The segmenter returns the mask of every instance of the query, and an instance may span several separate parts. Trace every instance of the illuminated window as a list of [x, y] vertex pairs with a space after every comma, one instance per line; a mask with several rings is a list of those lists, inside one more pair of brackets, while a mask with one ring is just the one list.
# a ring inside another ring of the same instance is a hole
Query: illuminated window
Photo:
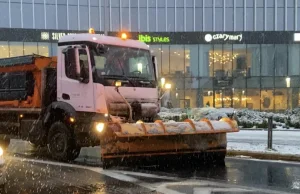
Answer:
[[23, 54], [23, 43], [21, 42], [9, 42], [10, 56], [11, 57], [15, 57], [24, 55]]
[[0, 42], [0, 58], [5, 58], [9, 57], [9, 51], [8, 42]]
[[37, 49], [38, 51], [37, 43], [31, 42], [24, 42], [24, 55], [38, 54], [36, 53], [38, 53]]
[[49, 47], [50, 49], [50, 44], [48, 43], [38, 43], [38, 54], [44, 56], [49, 56], [50, 51]]

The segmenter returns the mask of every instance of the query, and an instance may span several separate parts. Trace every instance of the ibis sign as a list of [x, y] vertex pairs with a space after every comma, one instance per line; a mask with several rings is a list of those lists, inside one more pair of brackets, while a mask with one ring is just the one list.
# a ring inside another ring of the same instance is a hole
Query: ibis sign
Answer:
[[204, 37], [204, 38], [206, 42], [210, 42], [214, 40], [231, 41], [236, 41], [241, 42], [243, 38], [243, 35], [241, 34], [228, 34], [222, 33], [224, 34], [206, 34]]

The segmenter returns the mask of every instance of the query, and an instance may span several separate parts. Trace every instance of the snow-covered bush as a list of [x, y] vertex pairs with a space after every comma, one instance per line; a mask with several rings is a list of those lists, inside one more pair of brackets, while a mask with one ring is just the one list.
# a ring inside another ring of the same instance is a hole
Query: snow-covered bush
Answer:
[[[291, 110], [287, 110], [284, 114], [280, 113], [264, 112], [246, 109], [235, 109], [236, 114], [236, 118], [240, 127], [247, 128], [268, 128], [268, 118], [271, 117], [273, 118], [273, 127], [282, 128], [290, 128], [288, 127], [300, 128], [300, 108]], [[195, 108], [191, 109], [188, 114], [186, 109], [175, 108], [173, 109], [162, 108], [159, 114], [160, 119], [164, 121], [174, 120], [175, 121], [182, 121], [189, 117], [190, 118], [196, 121], [206, 118], [212, 120], [217, 120], [223, 117], [228, 117], [228, 113], [233, 111], [233, 109], [218, 109], [210, 107], [205, 108]]]

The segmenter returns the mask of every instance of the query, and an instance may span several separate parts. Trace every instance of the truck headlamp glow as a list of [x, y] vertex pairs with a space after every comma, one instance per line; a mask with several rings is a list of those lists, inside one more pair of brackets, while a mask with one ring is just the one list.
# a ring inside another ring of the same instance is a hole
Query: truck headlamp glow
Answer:
[[0, 157], [3, 156], [4, 151], [3, 150], [1, 146], [0, 148]]
[[97, 131], [101, 133], [104, 129], [104, 125], [105, 127], [104, 123], [99, 123], [101, 122], [97, 123], [96, 123], [95, 127]]

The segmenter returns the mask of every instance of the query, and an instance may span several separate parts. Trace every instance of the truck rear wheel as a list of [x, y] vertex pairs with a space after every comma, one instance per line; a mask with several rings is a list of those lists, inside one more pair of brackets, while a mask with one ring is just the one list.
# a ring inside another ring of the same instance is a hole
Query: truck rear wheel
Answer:
[[77, 147], [74, 139], [69, 129], [61, 122], [57, 122], [53, 124], [52, 125], [48, 134], [48, 149], [53, 159], [61, 161], [70, 161], [75, 160], [78, 156], [80, 152], [80, 147]]

